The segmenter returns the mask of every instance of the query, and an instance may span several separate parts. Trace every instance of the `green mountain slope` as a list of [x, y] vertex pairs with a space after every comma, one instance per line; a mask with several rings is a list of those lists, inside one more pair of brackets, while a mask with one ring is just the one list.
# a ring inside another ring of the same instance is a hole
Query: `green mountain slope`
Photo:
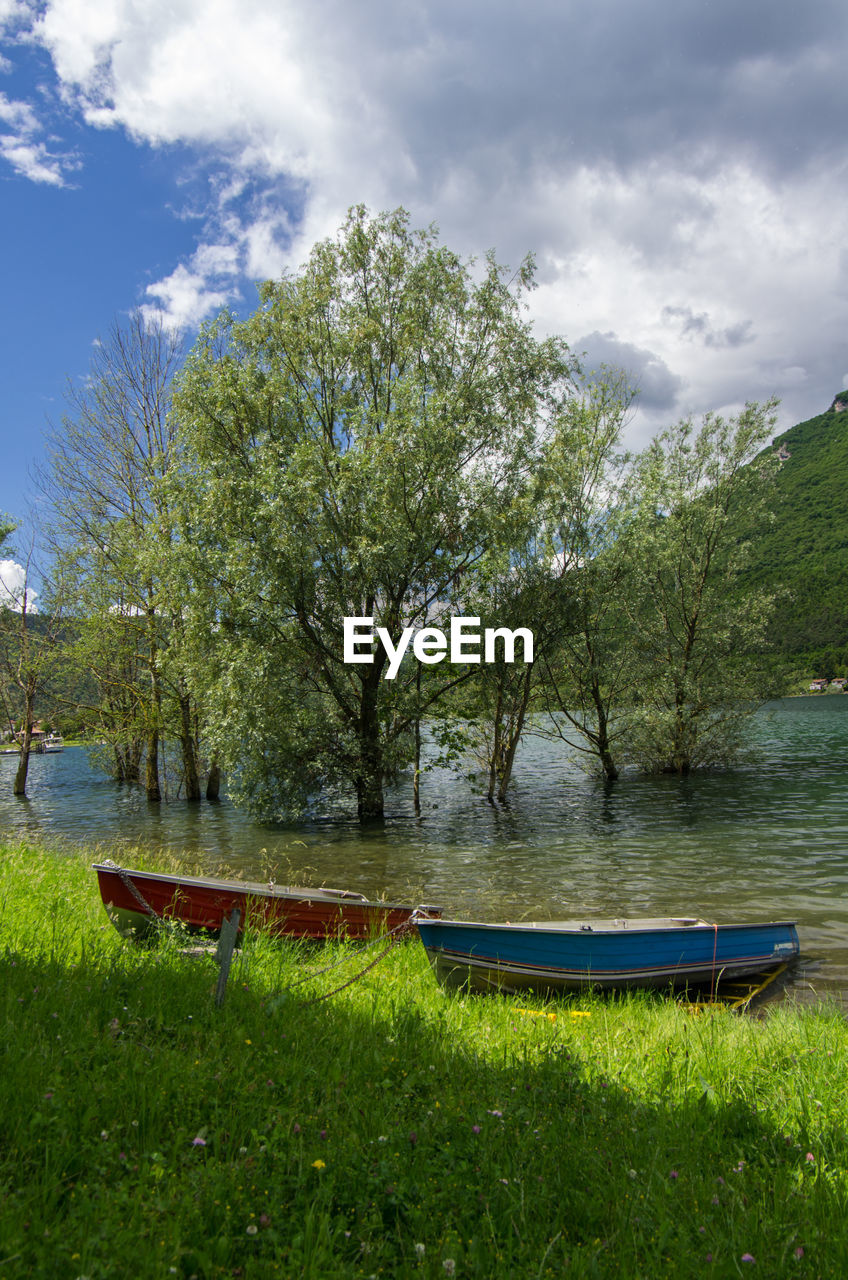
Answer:
[[787, 589], [787, 596], [778, 606], [772, 638], [776, 648], [799, 673], [814, 675], [848, 674], [848, 390], [837, 395], [828, 411], [795, 426], [775, 439], [774, 448], [781, 460], [774, 511], [776, 520], [758, 542], [750, 575], [754, 581]]

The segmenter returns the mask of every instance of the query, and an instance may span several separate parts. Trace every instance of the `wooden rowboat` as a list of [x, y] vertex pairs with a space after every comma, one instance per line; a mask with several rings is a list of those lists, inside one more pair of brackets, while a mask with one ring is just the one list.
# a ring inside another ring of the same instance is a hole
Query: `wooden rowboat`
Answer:
[[443, 985], [474, 990], [534, 991], [714, 984], [720, 979], [755, 974], [798, 956], [799, 946], [795, 923], [715, 924], [694, 917], [601, 920], [592, 922], [567, 921], [512, 924], [467, 923], [450, 920], [416, 920], [418, 931], [436, 976]]
[[[261, 928], [273, 935], [317, 939], [336, 937], [362, 939], [409, 923], [416, 909], [409, 905], [368, 900], [363, 895], [346, 890], [301, 888], [124, 869], [109, 861], [95, 864], [101, 896], [110, 920], [122, 935], [139, 938], [155, 930], [160, 920], [180, 922], [193, 932], [217, 933], [236, 907], [240, 912], [240, 927]], [[438, 907], [417, 908], [429, 915], [439, 915]]]

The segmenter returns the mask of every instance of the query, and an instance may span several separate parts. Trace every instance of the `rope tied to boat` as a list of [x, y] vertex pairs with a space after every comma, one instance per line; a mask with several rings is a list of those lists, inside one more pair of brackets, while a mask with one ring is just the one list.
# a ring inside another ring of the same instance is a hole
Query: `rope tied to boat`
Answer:
[[119, 877], [124, 885], [145, 912], [149, 916], [160, 926], [166, 923], [162, 917], [146, 900], [137, 888], [126, 871], [111, 859], [106, 858], [101, 865], [115, 872]]
[[[387, 932], [388, 945], [365, 967], [344, 983], [330, 991], [304, 1002], [308, 1005], [321, 1002], [346, 989], [363, 977], [403, 941], [404, 936], [414, 930], [418, 918], [430, 919], [428, 912], [420, 907], [414, 910], [409, 918]], [[383, 936], [370, 941], [353, 953], [315, 972], [311, 973], [282, 989], [278, 994], [285, 994], [304, 983], [331, 971], [352, 959], [362, 955], [370, 949], [383, 941]]]

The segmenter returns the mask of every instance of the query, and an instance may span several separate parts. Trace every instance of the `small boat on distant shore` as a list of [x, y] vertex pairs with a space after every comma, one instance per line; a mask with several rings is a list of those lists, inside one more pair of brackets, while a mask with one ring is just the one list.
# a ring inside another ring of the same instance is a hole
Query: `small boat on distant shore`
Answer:
[[43, 741], [41, 745], [41, 751], [45, 753], [63, 752], [65, 746], [63, 737], [57, 733], [50, 733]]
[[324, 888], [293, 887], [125, 869], [110, 860], [94, 865], [102, 899], [110, 920], [122, 935], [139, 938], [154, 931], [160, 921], [178, 921], [193, 932], [217, 933], [236, 907], [241, 912], [240, 929], [246, 924], [274, 935], [316, 939], [344, 937], [351, 939], [369, 938], [382, 931], [395, 930], [410, 923], [416, 910], [436, 917], [440, 909], [371, 900], [356, 892]]
[[496, 989], [506, 993], [532, 990], [540, 992], [597, 988], [660, 987], [703, 984], [760, 973], [774, 965], [794, 959], [800, 952], [795, 922], [716, 924], [694, 917], [486, 924], [442, 919], [415, 921], [436, 978], [445, 986], [484, 991]]

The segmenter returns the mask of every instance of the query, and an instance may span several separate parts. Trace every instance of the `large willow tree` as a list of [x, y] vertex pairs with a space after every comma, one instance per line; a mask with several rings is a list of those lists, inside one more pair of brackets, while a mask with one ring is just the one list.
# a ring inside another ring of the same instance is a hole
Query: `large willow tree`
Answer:
[[210, 732], [236, 792], [266, 815], [292, 809], [318, 787], [336, 785], [355, 793], [360, 817], [382, 815], [384, 781], [411, 758], [414, 725], [424, 710], [469, 671], [446, 662], [417, 681], [413, 663], [386, 681], [387, 656], [379, 645], [372, 664], [345, 665], [342, 642], [344, 616], [372, 617], [397, 642], [405, 626], [420, 626], [450, 606], [485, 551], [516, 538], [523, 493], [547, 426], [569, 389], [573, 363], [562, 341], [536, 341], [519, 302], [533, 275], [529, 260], [509, 279], [491, 256], [478, 265], [467, 263], [439, 243], [434, 230], [414, 231], [404, 210], [372, 217], [362, 207], [351, 210], [337, 237], [316, 245], [302, 270], [261, 286], [259, 309], [244, 322], [225, 314], [202, 333], [186, 365], [176, 400], [182, 459], [180, 479], [181, 537], [172, 577], [195, 641], [198, 672], [210, 694]]

